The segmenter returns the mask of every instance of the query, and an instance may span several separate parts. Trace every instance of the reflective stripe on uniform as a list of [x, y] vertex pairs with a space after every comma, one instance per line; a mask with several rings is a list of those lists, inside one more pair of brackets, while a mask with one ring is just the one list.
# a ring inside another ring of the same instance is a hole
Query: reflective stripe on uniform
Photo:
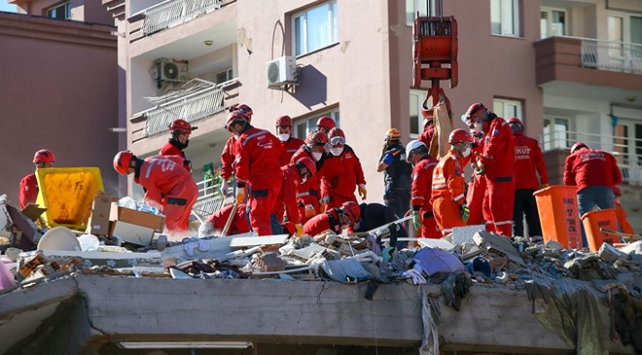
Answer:
[[458, 201], [460, 199], [465, 197], [463, 193], [459, 195], [458, 195], [453, 198], [454, 201]]
[[243, 140], [242, 145], [243, 146], [245, 146], [248, 142], [251, 139], [261, 135], [265, 133], [270, 133], [264, 130], [260, 130], [262, 131], [256, 132], [248, 136]]
[[512, 226], [513, 222], [512, 220], [510, 220], [506, 221], [494, 222], [494, 223], [496, 226], [510, 224], [511, 224]]
[[156, 161], [157, 160], [151, 160], [147, 168], [145, 176], [146, 179], [150, 177], [151, 171], [152, 168]]

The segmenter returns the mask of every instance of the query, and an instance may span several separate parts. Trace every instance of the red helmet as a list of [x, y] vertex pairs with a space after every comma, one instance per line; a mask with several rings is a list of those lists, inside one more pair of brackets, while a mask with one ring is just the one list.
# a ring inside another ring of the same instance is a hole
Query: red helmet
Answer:
[[231, 123], [237, 121], [244, 121], [249, 123], [250, 119], [247, 115], [247, 114], [242, 112], [238, 110], [236, 110], [229, 113], [226, 122], [225, 127], [228, 131]]
[[127, 174], [127, 171], [130, 165], [131, 160], [134, 158], [134, 154], [130, 151], [121, 151], [115, 155], [113, 162], [114, 168], [118, 173], [123, 174]]
[[462, 129], [455, 129], [450, 133], [448, 141], [449, 144], [454, 144], [460, 142], [470, 142], [471, 138], [470, 133]]
[[324, 132], [320, 131], [316, 131], [309, 134], [305, 141], [306, 145], [310, 147], [319, 146], [326, 146], [330, 143], [327, 136]]
[[385, 134], [385, 139], [388, 140], [399, 140], [401, 137], [401, 132], [395, 128], [391, 128], [387, 130]]
[[33, 163], [55, 163], [55, 158], [54, 154], [50, 151], [45, 149], [41, 149], [36, 152], [33, 159]]
[[513, 117], [508, 120], [508, 124], [510, 125], [513, 132], [521, 132], [524, 130], [524, 126], [522, 121], [518, 118], [517, 117]]
[[330, 117], [326, 116], [321, 116], [317, 121], [316, 125], [319, 127], [325, 128], [329, 130], [336, 127], [336, 124], [334, 120]]
[[336, 128], [332, 128], [328, 134], [328, 139], [329, 137], [330, 144], [334, 145], [343, 144], [346, 142], [345, 135], [342, 129], [335, 127]]
[[485, 106], [481, 103], [473, 103], [468, 109], [465, 114], [465, 118], [467, 119], [471, 119], [476, 113], [483, 109], [483, 110], [487, 110]]
[[253, 115], [253, 111], [252, 108], [245, 104], [240, 104], [230, 109], [230, 112], [239, 112], [243, 114], [247, 117], [248, 122], [252, 122], [251, 121]]
[[359, 220], [361, 212], [358, 204], [352, 201], [349, 201], [342, 204], [342, 208], [346, 214], [352, 222], [352, 223], [356, 223]]
[[305, 166], [308, 170], [310, 173], [313, 177], [316, 173], [316, 164], [310, 158], [306, 157], [302, 157], [295, 162], [295, 167], [296, 165], [298, 169], [301, 166]]
[[588, 146], [581, 142], [576, 142], [571, 148], [571, 154], [582, 148], [588, 148]]
[[292, 120], [290, 116], [285, 115], [277, 118], [276, 123], [276, 127], [292, 127], [293, 125]]
[[172, 122], [169, 126], [169, 132], [173, 132], [177, 131], [182, 133], [189, 134], [194, 130], [195, 130], [199, 127], [194, 126], [190, 126], [192, 125], [186, 121], [182, 119], [177, 119]]

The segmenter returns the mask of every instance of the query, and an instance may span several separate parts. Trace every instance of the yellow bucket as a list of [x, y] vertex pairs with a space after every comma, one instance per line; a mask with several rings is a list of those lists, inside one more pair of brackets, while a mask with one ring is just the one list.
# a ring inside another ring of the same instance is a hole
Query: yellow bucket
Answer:
[[47, 209], [43, 217], [50, 228], [61, 226], [77, 230], [85, 230], [89, 218], [91, 214], [93, 201], [98, 191], [104, 191], [100, 170], [96, 167], [78, 167], [74, 168], [42, 168], [36, 170], [39, 192], [36, 204]]

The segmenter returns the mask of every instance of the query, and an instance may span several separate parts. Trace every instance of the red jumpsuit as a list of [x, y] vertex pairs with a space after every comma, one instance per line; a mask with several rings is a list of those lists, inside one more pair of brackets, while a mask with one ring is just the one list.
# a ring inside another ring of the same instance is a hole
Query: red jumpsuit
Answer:
[[288, 164], [291, 162], [292, 156], [306, 143], [302, 140], [294, 137], [290, 137], [287, 141], [281, 143], [283, 150], [281, 154], [280, 161], [280, 167]]
[[306, 222], [303, 228], [306, 235], [314, 236], [319, 234], [327, 230], [330, 230], [339, 235], [342, 231], [342, 227], [340, 221], [339, 215], [336, 209], [332, 209], [325, 212], [317, 215], [312, 218]]
[[279, 163], [281, 151], [281, 142], [271, 132], [251, 127], [238, 136], [236, 143], [235, 175], [238, 188], [243, 188], [247, 182], [249, 186], [248, 204], [250, 211], [250, 223], [252, 228], [259, 236], [272, 235], [273, 233], [270, 221], [282, 183], [282, 175]]
[[423, 132], [421, 133], [417, 139], [425, 144], [428, 149], [429, 151], [431, 147], [432, 138], [433, 140], [435, 128], [433, 123], [430, 123], [425, 127]]
[[181, 143], [171, 139], [161, 148], [158, 155], [165, 156], [173, 156], [171, 155], [180, 156], [183, 158], [183, 166], [186, 170], [191, 172], [192, 167], [190, 161], [186, 159], [186, 156], [183, 150], [182, 150], [176, 145]]
[[[251, 232], [247, 220], [245, 204], [240, 204], [237, 209], [226, 235], [233, 235]], [[233, 206], [234, 205], [229, 205], [209, 216], [206, 220], [212, 224], [214, 230], [219, 231], [223, 230], [230, 216]]]
[[29, 174], [22, 179], [20, 183], [19, 200], [20, 210], [24, 209], [27, 204], [36, 202], [39, 190], [37, 182], [36, 174]]
[[[319, 181], [317, 177], [318, 174], [307, 179], [305, 183], [299, 184], [296, 195], [301, 223], [305, 223], [314, 216], [306, 217], [306, 205], [314, 209], [314, 215], [321, 213], [320, 202]], [[291, 162], [293, 163], [303, 157], [307, 157], [315, 161], [308, 146], [302, 146], [293, 156]], [[319, 165], [317, 161], [317, 172], [319, 169]]]
[[485, 167], [483, 177], [486, 181], [486, 189], [482, 208], [483, 216], [486, 221], [486, 231], [494, 232], [508, 237], [512, 237], [513, 211], [515, 187], [513, 176], [515, 162], [513, 133], [510, 127], [503, 118], [494, 117], [489, 124], [489, 129], [485, 132], [483, 154], [480, 158]]
[[296, 198], [297, 189], [301, 178], [297, 168], [294, 164], [288, 164], [281, 167], [282, 175], [282, 186], [276, 202], [274, 212], [280, 224], [284, 224], [284, 214], [287, 214], [287, 220], [295, 225], [301, 223]]
[[435, 220], [431, 203], [432, 185], [433, 173], [436, 166], [439, 163], [438, 160], [428, 155], [417, 163], [413, 168], [412, 177], [411, 204], [414, 211], [418, 211], [421, 215], [423, 219], [421, 231], [421, 237], [428, 238], [441, 238], [441, 234], [437, 229], [437, 225]]
[[359, 184], [365, 185], [366, 183], [361, 163], [351, 147], [344, 145], [344, 151], [338, 156], [328, 155], [324, 160], [321, 169], [317, 171], [317, 175], [320, 180], [320, 188], [322, 200], [326, 205], [326, 211], [332, 208], [339, 207], [345, 202], [350, 201], [357, 202], [354, 192]]
[[451, 233], [453, 227], [459, 227], [467, 225], [461, 218], [460, 206], [465, 203], [465, 180], [463, 171], [464, 165], [459, 154], [451, 149], [439, 162], [435, 168], [433, 173], [431, 202], [433, 209], [435, 219], [444, 236]]
[[134, 180], [146, 189], [145, 199], [154, 202], [162, 207], [162, 211], [165, 216], [165, 225], [167, 230], [173, 232], [186, 232], [188, 229], [190, 214], [198, 196], [198, 189], [194, 180], [189, 172], [183, 168], [183, 159], [179, 156], [154, 156], [147, 159], [142, 163]]
[[[473, 174], [469, 185], [466, 197], [466, 203], [470, 210], [469, 220], [467, 222], [468, 225], [479, 225], [484, 223], [482, 213], [483, 199], [486, 188], [486, 181], [482, 175]], [[473, 142], [470, 155], [463, 160], [468, 161], [469, 159], [474, 170], [475, 156], [483, 154], [483, 137], [473, 137]]]
[[236, 154], [235, 141], [236, 143], [237, 137], [232, 135], [226, 142], [221, 155], [221, 165], [222, 163], [221, 172], [221, 177], [227, 181], [232, 175], [234, 168], [234, 161]]

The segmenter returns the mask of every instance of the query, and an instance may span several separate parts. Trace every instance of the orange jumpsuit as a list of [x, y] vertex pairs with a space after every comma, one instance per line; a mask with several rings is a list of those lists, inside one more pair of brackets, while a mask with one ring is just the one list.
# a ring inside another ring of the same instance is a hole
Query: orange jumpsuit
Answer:
[[460, 206], [466, 202], [465, 195], [465, 181], [463, 169], [464, 167], [461, 156], [456, 152], [451, 149], [440, 161], [433, 172], [431, 201], [433, 208], [434, 217], [444, 236], [451, 233], [453, 227], [459, 227], [467, 225], [461, 218]]

